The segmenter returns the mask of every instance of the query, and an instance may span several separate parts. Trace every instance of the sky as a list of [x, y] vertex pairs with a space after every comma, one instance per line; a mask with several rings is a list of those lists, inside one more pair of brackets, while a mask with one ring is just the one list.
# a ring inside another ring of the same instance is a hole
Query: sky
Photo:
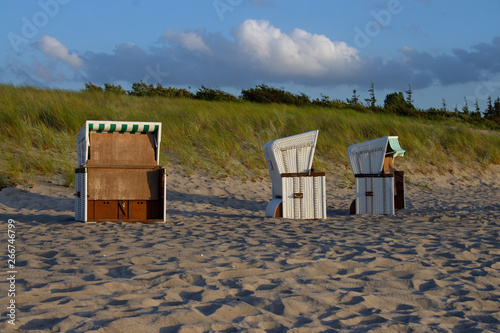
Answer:
[[296, 93], [302, 92], [313, 98], [327, 96], [331, 99], [345, 100], [351, 98], [355, 88], [361, 100], [368, 98], [370, 86], [373, 81], [377, 103], [382, 106], [386, 94], [394, 92], [405, 92], [411, 86], [414, 105], [420, 108], [441, 108], [444, 100], [448, 109], [462, 108], [466, 100], [471, 110], [476, 100], [483, 111], [489, 96], [496, 99], [500, 94], [500, 0], [375, 0], [340, 1], [336, 0], [194, 0], [190, 1], [150, 0], [28, 0], [22, 1], [6, 0], [0, 2], [0, 83], [18, 86], [34, 86], [82, 91], [88, 81], [101, 86], [105, 83], [119, 84], [128, 91], [135, 81], [189, 89], [194, 93], [202, 86], [221, 89], [239, 97], [241, 90], [264, 84]]

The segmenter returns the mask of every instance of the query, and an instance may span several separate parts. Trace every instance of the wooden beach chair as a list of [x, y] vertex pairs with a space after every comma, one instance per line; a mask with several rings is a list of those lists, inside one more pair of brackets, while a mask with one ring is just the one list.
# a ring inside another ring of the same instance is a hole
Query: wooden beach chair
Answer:
[[404, 156], [406, 152], [401, 147], [397, 136], [387, 136], [385, 137], [352, 145], [347, 150], [348, 156], [355, 179], [355, 185], [356, 197], [350, 208], [350, 214], [382, 214], [393, 215], [396, 209], [405, 209], [404, 180], [404, 171], [397, 171], [394, 167], [394, 158], [398, 156]]
[[77, 135], [77, 150], [78, 166], [75, 171], [75, 220], [85, 222], [117, 221], [140, 222], [166, 221], [166, 174], [164, 169], [159, 163], [161, 132], [161, 122], [90, 121], [85, 123]]
[[319, 219], [326, 218], [325, 172], [313, 172], [312, 167], [313, 158], [318, 134], [317, 130], [308, 132], [268, 142], [262, 147], [272, 182], [272, 200], [266, 207], [265, 217], [281, 217], [293, 219]]

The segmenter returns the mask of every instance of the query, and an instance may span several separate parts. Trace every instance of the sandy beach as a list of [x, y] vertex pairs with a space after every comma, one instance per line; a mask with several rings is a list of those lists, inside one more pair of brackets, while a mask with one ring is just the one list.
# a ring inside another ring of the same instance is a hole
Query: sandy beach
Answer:
[[[347, 212], [355, 191], [339, 187], [340, 177], [327, 175], [328, 219], [309, 221], [264, 218], [264, 209], [271, 195], [271, 181], [246, 182], [232, 179], [214, 180], [200, 175], [182, 176], [175, 167], [169, 167], [167, 223], [82, 223], [74, 221], [74, 191], [55, 182], [39, 181], [32, 188], [21, 186], [0, 191], [0, 230], [4, 262], [0, 297], [1, 311], [0, 331], [63, 332], [414, 332], [500, 332], [500, 171], [497, 165], [482, 175], [469, 173], [428, 176], [410, 175], [406, 188], [407, 209], [392, 216], [365, 215], [349, 216]], [[9, 297], [7, 258], [8, 219], [15, 220], [15, 297]], [[16, 307], [15, 325], [9, 324], [8, 306], [13, 299]]]

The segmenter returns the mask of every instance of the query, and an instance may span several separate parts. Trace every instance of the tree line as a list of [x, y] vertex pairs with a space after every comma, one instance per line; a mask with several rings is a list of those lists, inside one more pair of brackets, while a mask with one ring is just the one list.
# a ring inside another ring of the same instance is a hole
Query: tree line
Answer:
[[262, 84], [258, 85], [253, 88], [243, 89], [239, 98], [233, 95], [216, 88], [202, 86], [194, 93], [185, 88], [164, 87], [159, 83], [155, 86], [141, 81], [132, 84], [132, 90], [125, 90], [119, 85], [105, 83], [104, 88], [90, 83], [85, 83], [85, 90], [89, 92], [108, 93], [119, 95], [127, 95], [141, 97], [152, 97], [183, 98], [212, 101], [222, 101], [239, 102], [244, 101], [260, 103], [274, 103], [301, 106], [315, 106], [342, 109], [350, 108], [362, 112], [385, 113], [435, 120], [454, 118], [470, 123], [483, 124], [489, 127], [496, 128], [500, 127], [500, 97], [493, 101], [490, 95], [488, 99], [486, 109], [481, 112], [477, 98], [473, 106], [469, 106], [466, 98], [464, 98], [464, 106], [459, 110], [457, 106], [453, 111], [448, 110], [444, 98], [441, 108], [418, 109], [414, 106], [411, 85], [404, 92], [395, 92], [387, 94], [382, 105], [377, 105], [373, 81], [369, 90], [369, 98], [362, 100], [354, 88], [352, 97], [344, 100], [332, 99], [328, 96], [321, 94], [321, 98], [311, 99], [304, 93], [295, 94], [287, 91], [282, 88], [277, 88]]

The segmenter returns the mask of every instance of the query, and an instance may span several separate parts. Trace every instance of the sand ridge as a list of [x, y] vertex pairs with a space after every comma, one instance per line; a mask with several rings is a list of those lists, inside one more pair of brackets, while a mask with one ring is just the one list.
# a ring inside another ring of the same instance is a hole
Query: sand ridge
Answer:
[[[309, 221], [264, 218], [264, 210], [271, 194], [270, 181], [246, 182], [232, 179], [214, 180], [198, 175], [184, 177], [172, 170], [168, 178], [167, 223], [138, 224], [128, 223], [87, 224], [75, 222], [72, 189], [41, 182], [32, 188], [10, 188], [0, 191], [0, 234], [6, 235], [6, 220], [16, 220], [17, 271], [17, 330], [43, 332], [353, 332], [494, 332], [500, 330], [500, 183], [496, 172], [468, 178], [456, 175], [425, 177], [410, 176], [411, 182], [406, 184], [407, 209], [392, 216], [348, 216], [347, 211], [355, 190], [338, 188], [336, 176], [327, 177], [328, 219]], [[3, 309], [0, 329], [13, 331]], [[1, 304], [8, 304], [7, 292], [2, 287]]]

